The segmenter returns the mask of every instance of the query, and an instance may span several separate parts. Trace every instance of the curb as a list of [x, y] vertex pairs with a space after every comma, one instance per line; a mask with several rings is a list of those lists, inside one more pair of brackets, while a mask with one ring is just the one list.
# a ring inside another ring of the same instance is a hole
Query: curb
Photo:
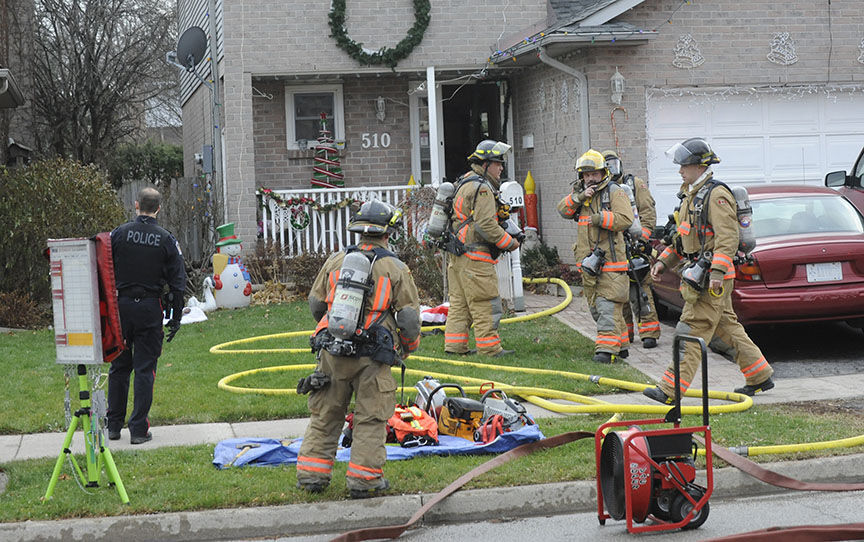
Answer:
[[[433, 495], [422, 494], [384, 497], [359, 501], [333, 501], [292, 505], [126, 516], [48, 521], [34, 521], [0, 524], [0, 540], [15, 540], [21, 542], [67, 542], [101, 540], [183, 542], [311, 535], [342, 532], [367, 527], [402, 524]], [[583, 481], [459, 491], [428, 512], [417, 525], [466, 522], [482, 518], [518, 518], [556, 515], [596, 510], [596, 481]], [[813, 482], [848, 482], [864, 480], [864, 454], [764, 464], [769, 470]], [[777, 493], [785, 490], [761, 482], [731, 467], [714, 470], [714, 498], [721, 499]], [[700, 470], [698, 475], [704, 484], [705, 472]]]

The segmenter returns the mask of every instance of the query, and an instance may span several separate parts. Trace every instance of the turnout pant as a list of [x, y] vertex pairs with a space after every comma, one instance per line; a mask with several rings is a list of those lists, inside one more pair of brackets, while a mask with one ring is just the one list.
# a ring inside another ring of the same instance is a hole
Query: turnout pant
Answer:
[[502, 313], [502, 306], [498, 291], [498, 278], [493, 264], [470, 259], [465, 256], [454, 256], [450, 255], [448, 267], [448, 281], [450, 305], [445, 328], [445, 353], [464, 353], [468, 351], [469, 331], [473, 323], [476, 346], [479, 352], [488, 355], [495, 355], [502, 350], [498, 328]]
[[346, 473], [346, 485], [348, 489], [363, 490], [379, 487], [383, 476], [383, 467], [386, 460], [386, 421], [394, 414], [396, 383], [391, 373], [390, 367], [365, 357], [356, 358], [336, 357], [322, 350], [317, 369], [330, 376], [331, 382], [322, 389], [311, 393], [308, 399], [308, 405], [311, 415], [309, 424], [299, 451], [297, 466], [297, 479], [300, 484], [328, 484], [332, 476], [332, 468], [348, 408], [353, 395], [355, 404], [350, 461]]
[[[772, 376], [773, 370], [758, 347], [751, 340], [737, 318], [732, 307], [731, 294], [733, 287], [733, 279], [726, 279], [723, 284], [723, 293], [719, 296], [714, 296], [708, 291], [698, 292], [682, 282], [681, 290], [685, 303], [679, 322], [675, 329], [676, 334], [686, 334], [702, 338], [707, 346], [714, 338], [723, 342], [728, 348], [727, 352], [732, 356], [743, 374], [747, 385], [758, 385]], [[690, 387], [692, 380], [701, 364], [701, 354], [698, 344], [689, 341], [681, 343], [680, 369], [681, 387], [682, 393]], [[664, 374], [659, 387], [671, 398], [674, 394], [674, 366], [670, 364]]]
[[145, 436], [150, 426], [148, 418], [153, 399], [153, 390], [158, 357], [161, 355], [163, 336], [163, 315], [160, 300], [156, 298], [137, 298], [119, 297], [118, 302], [123, 336], [128, 348], [110, 364], [108, 379], [108, 410], [107, 415], [109, 431], [120, 431], [125, 423], [131, 374], [134, 369], [134, 389], [133, 410], [128, 422], [129, 431], [131, 436]]
[[[597, 333], [595, 341], [595, 353], [605, 352], [617, 355], [622, 348], [622, 337], [626, 339], [626, 328], [623, 318], [623, 307], [627, 300], [628, 292], [628, 278], [625, 273], [613, 272], [604, 272], [596, 277], [583, 272], [582, 278], [583, 290], [590, 312], [597, 326]], [[626, 348], [626, 341], [623, 347]]]

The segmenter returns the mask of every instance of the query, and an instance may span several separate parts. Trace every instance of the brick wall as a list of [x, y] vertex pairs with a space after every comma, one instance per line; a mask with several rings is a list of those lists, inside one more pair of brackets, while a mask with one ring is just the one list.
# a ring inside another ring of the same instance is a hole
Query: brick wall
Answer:
[[[828, 32], [828, 6], [799, 0], [790, 2], [759, 0], [744, 3], [733, 0], [684, 4], [677, 0], [645, 1], [617, 19], [644, 29], [658, 29], [658, 37], [646, 45], [586, 46], [559, 60], [583, 72], [588, 79], [591, 146], [597, 150], [616, 147], [612, 128], [609, 80], [617, 66], [626, 79], [626, 91], [621, 105], [626, 111], [615, 112], [615, 126], [625, 170], [646, 178], [646, 95], [649, 88], [716, 87], [780, 84], [864, 83], [864, 70], [857, 59], [861, 52], [858, 47], [864, 35], [857, 0], [833, 0], [831, 4], [831, 33]], [[572, 180], [574, 159], [585, 150], [579, 142], [579, 115], [574, 113], [575, 97], [569, 100], [570, 114], [562, 114], [559, 96], [562, 81], [572, 77], [542, 64], [524, 70], [514, 77], [514, 120], [517, 178], [521, 180], [530, 169], [538, 185], [542, 234], [545, 241], [557, 247], [563, 259], [572, 262], [571, 247], [574, 240], [574, 227], [558, 216], [555, 205], [568, 191]], [[675, 48], [680, 36], [690, 33], [695, 39], [705, 60], [701, 66], [688, 70], [674, 68]], [[780, 66], [767, 60], [774, 32], [789, 32], [795, 44], [798, 62], [789, 66]], [[521, 150], [522, 135], [534, 133], [534, 150]], [[541, 83], [545, 91], [545, 110], [540, 101]]]

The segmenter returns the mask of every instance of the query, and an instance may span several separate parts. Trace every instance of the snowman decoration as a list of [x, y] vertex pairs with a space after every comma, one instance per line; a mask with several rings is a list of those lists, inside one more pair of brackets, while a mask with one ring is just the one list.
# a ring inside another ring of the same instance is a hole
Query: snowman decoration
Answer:
[[216, 243], [217, 252], [212, 258], [214, 274], [213, 276], [214, 296], [217, 306], [221, 308], [238, 308], [250, 306], [252, 289], [250, 275], [239, 256], [243, 248], [241, 242], [234, 233], [234, 223], [229, 223], [216, 227], [220, 239]]

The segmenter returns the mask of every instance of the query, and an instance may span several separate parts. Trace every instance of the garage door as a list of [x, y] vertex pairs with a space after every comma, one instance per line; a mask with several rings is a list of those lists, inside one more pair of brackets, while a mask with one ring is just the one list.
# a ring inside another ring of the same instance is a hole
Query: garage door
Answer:
[[705, 137], [722, 161], [714, 166], [715, 176], [730, 185], [745, 185], [765, 182], [822, 185], [826, 172], [851, 168], [864, 143], [864, 94], [860, 88], [853, 92], [833, 90], [812, 86], [743, 93], [737, 90], [676, 89], [674, 93], [657, 89], [649, 90], [647, 98], [647, 161], [650, 186], [657, 203], [658, 222], [664, 223], [678, 202], [675, 195], [681, 184], [678, 168], [663, 154], [670, 146], [689, 137]]

